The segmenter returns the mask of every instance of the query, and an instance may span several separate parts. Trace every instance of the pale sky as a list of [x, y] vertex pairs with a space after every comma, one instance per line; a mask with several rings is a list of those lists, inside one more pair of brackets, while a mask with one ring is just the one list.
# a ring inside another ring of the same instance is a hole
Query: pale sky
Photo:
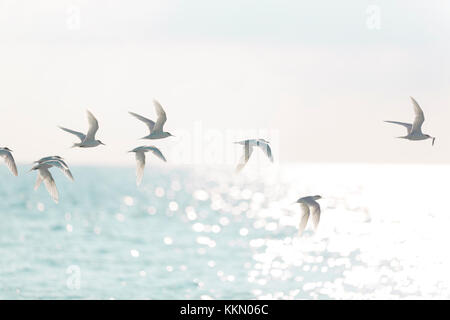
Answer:
[[[450, 43], [450, 2], [443, 1], [362, 1], [235, 0], [223, 1], [200, 0], [180, 1], [78, 1], [52, 0], [34, 1], [0, 0], [0, 146], [10, 146], [18, 163], [26, 163], [46, 155], [58, 154], [66, 157], [71, 164], [134, 164], [133, 157], [125, 152], [141, 145], [155, 145], [161, 148], [172, 162], [199, 162], [215, 153], [229, 162], [239, 158], [239, 150], [231, 142], [257, 135], [272, 142], [276, 159], [285, 162], [418, 162], [423, 163], [450, 162]], [[424, 132], [437, 137], [435, 146], [431, 148], [431, 141], [412, 142], [393, 138], [405, 134], [403, 128], [383, 123], [382, 120], [412, 121], [413, 113], [409, 96], [415, 97], [425, 112]], [[137, 140], [147, 134], [147, 127], [126, 113], [132, 111], [153, 119], [155, 115], [152, 98], [159, 99], [169, 118], [164, 128], [178, 137], [152, 141]], [[88, 129], [85, 111], [87, 107], [98, 119], [100, 126], [97, 137], [107, 145], [87, 150], [69, 148], [77, 138], [58, 129], [57, 124], [81, 131]]]

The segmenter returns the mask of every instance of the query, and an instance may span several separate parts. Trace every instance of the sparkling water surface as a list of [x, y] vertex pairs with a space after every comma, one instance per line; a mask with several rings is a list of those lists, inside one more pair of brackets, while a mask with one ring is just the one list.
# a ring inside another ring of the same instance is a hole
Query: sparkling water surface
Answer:
[[[60, 194], [60, 204], [54, 204], [43, 186], [33, 192], [36, 173], [26, 173], [27, 166], [19, 166], [20, 177], [13, 177], [4, 166], [0, 167], [1, 190], [0, 215], [0, 299], [289, 299], [450, 298], [450, 259], [445, 249], [450, 240], [450, 214], [447, 191], [450, 174], [450, 166], [391, 165], [303, 164], [244, 169], [241, 175], [233, 174], [233, 168], [172, 167], [150, 167], [146, 170], [142, 186], [136, 187], [134, 180], [134, 168], [73, 167], [74, 184], [56, 170], [54, 175]], [[322, 215], [318, 231], [314, 233], [309, 225], [301, 239], [297, 231], [300, 215], [300, 208], [293, 203], [299, 196], [321, 194]]]

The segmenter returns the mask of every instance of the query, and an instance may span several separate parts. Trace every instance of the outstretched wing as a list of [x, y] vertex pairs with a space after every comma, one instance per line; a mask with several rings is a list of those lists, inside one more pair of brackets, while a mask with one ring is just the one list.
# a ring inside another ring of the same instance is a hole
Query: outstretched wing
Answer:
[[135, 113], [131, 112], [128, 113], [135, 117], [139, 120], [143, 122], [148, 126], [150, 133], [152, 133], [155, 125], [155, 122], [149, 119]]
[[407, 129], [407, 134], [409, 134], [411, 130], [412, 126], [412, 124], [400, 122], [394, 121], [386, 121], [384, 122], [391, 123], [403, 126]]
[[60, 164], [66, 168], [69, 168], [66, 162], [60, 158], [52, 158], [54, 159], [50, 159], [53, 160], [58, 161]]
[[0, 150], [0, 158], [1, 156], [4, 160], [7, 166], [10, 170], [15, 176], [18, 176], [18, 173], [14, 158], [13, 157], [10, 151], [6, 150]]
[[144, 172], [145, 164], [145, 153], [143, 152], [136, 152], [135, 154], [136, 158], [136, 162], [137, 166], [136, 171], [136, 184], [139, 186], [141, 184]]
[[97, 120], [92, 113], [88, 110], [86, 110], [88, 119], [89, 128], [85, 139], [88, 140], [95, 140], [95, 135], [99, 128], [99, 125]]
[[40, 171], [39, 172], [46, 188], [49, 193], [54, 201], [56, 202], [54, 203], [58, 203], [59, 196], [58, 191], [56, 187], [56, 184], [51, 174], [48, 170], [49, 169], [42, 168], [38, 170]]
[[302, 214], [300, 221], [299, 228], [299, 235], [300, 237], [306, 227], [310, 213], [309, 206], [303, 203], [300, 203]]
[[149, 150], [156, 156], [160, 159], [165, 162], [167, 161], [163, 154], [162, 153], [159, 149], [153, 146], [149, 147], [148, 146], [148, 150]]
[[153, 100], [153, 102], [157, 116], [157, 120], [155, 124], [154, 129], [156, 131], [163, 131], [163, 127], [167, 119], [167, 118], [166, 114], [161, 105], [157, 100]]
[[37, 175], [37, 178], [35, 183], [34, 190], [37, 190], [38, 189], [40, 185], [43, 180], [39, 172]]
[[251, 146], [250, 146], [249, 142], [246, 142], [244, 145], [244, 153], [241, 158], [236, 168], [236, 172], [240, 172], [244, 167], [247, 163], [253, 151], [253, 147]]
[[321, 214], [320, 205], [316, 202], [314, 200], [314, 203], [310, 205], [310, 208], [312, 220], [314, 228], [316, 231], [320, 220], [320, 212]]
[[58, 160], [62, 162], [64, 162], [61, 157], [57, 156], [46, 156], [48, 157], [44, 157], [36, 161], [34, 161], [34, 163], [38, 163], [38, 164], [42, 163], [46, 161], [53, 160]]
[[46, 164], [48, 164], [47, 165], [56, 167], [60, 169], [70, 180], [74, 181], [73, 175], [65, 162], [61, 160], [49, 160], [41, 163]]
[[59, 126], [59, 128], [65, 131], [77, 136], [81, 141], [82, 143], [85, 140], [86, 136], [86, 135], [80, 132], [76, 131], [66, 128]]
[[422, 133], [421, 128], [422, 125], [425, 120], [423, 111], [422, 110], [417, 102], [414, 98], [410, 97], [412, 101], [415, 114], [415, 117], [412, 126], [411, 133]]
[[268, 143], [260, 141], [259, 142], [259, 146], [261, 149], [270, 160], [272, 162], [273, 162], [273, 158], [271, 149]]

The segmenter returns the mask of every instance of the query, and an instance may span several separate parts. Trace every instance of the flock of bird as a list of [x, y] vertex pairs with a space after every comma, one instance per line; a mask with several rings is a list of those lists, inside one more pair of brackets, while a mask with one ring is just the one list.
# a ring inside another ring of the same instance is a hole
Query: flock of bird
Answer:
[[[34, 188], [36, 191], [43, 181], [47, 190], [54, 201], [58, 203], [59, 196], [56, 184], [49, 169], [54, 168], [60, 169], [68, 179], [74, 181], [73, 175], [64, 159], [59, 156], [46, 156], [34, 162], [32, 168], [28, 171], [38, 171], [37, 178]], [[171, 133], [164, 131], [164, 125], [167, 119], [166, 113], [159, 102], [155, 100], [153, 102], [157, 117], [156, 122], [135, 113], [128, 112], [133, 116], [146, 124], [149, 130], [149, 134], [140, 139], [148, 139], [152, 140], [161, 139], [173, 136]], [[422, 132], [422, 125], [425, 120], [423, 111], [415, 99], [411, 97], [415, 116], [413, 123], [407, 123], [395, 121], [384, 121], [386, 122], [396, 124], [403, 126], [407, 129], [407, 135], [398, 138], [413, 140], [421, 140], [432, 139], [433, 146], [436, 138]], [[306, 227], [310, 214], [315, 231], [319, 225], [321, 211], [319, 203], [316, 200], [322, 199], [320, 195], [308, 196], [299, 198], [296, 202], [300, 205], [302, 212], [299, 227], [299, 234], [300, 236]], [[74, 143], [72, 147], [89, 148], [106, 145], [95, 137], [99, 127], [98, 121], [91, 112], [87, 110], [89, 128], [86, 134], [63, 127], [58, 127], [61, 129], [76, 136], [80, 139], [80, 143]], [[254, 150], [254, 147], [258, 147], [267, 157], [273, 163], [273, 155], [268, 141], [264, 139], [248, 139], [234, 143], [244, 146], [244, 150], [243, 154], [236, 168], [236, 172], [240, 172], [245, 166], [249, 160]], [[165, 163], [166, 159], [160, 150], [155, 145], [149, 146], [139, 146], [128, 152], [135, 153], [136, 162], [137, 166], [136, 171], [136, 182], [139, 187], [143, 179], [145, 164], [145, 153], [150, 152]], [[15, 176], [19, 176], [16, 164], [12, 154], [12, 150], [6, 147], [0, 148], [0, 157], [4, 159], [6, 165]]]

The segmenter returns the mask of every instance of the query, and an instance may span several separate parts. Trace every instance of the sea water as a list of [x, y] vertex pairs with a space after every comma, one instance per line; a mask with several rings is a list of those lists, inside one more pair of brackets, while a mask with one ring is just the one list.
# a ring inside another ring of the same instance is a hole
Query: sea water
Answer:
[[[75, 182], [71, 182], [56, 169], [52, 169], [60, 195], [59, 204], [53, 202], [42, 184], [38, 191], [33, 190], [36, 172], [26, 173], [27, 166], [19, 166], [20, 177], [13, 177], [4, 165], [0, 167], [0, 299], [361, 299], [450, 298], [450, 256], [447, 249], [450, 242], [450, 213], [449, 196], [450, 166], [438, 165], [294, 164], [262, 168], [245, 168], [241, 174], [235, 174], [231, 168], [176, 167], [154, 166], [146, 168], [142, 186], [136, 187], [134, 167], [72, 167]], [[310, 224], [300, 238], [297, 229], [301, 214], [299, 206], [293, 203], [298, 197], [320, 194], [322, 213], [318, 230], [314, 233]]]

